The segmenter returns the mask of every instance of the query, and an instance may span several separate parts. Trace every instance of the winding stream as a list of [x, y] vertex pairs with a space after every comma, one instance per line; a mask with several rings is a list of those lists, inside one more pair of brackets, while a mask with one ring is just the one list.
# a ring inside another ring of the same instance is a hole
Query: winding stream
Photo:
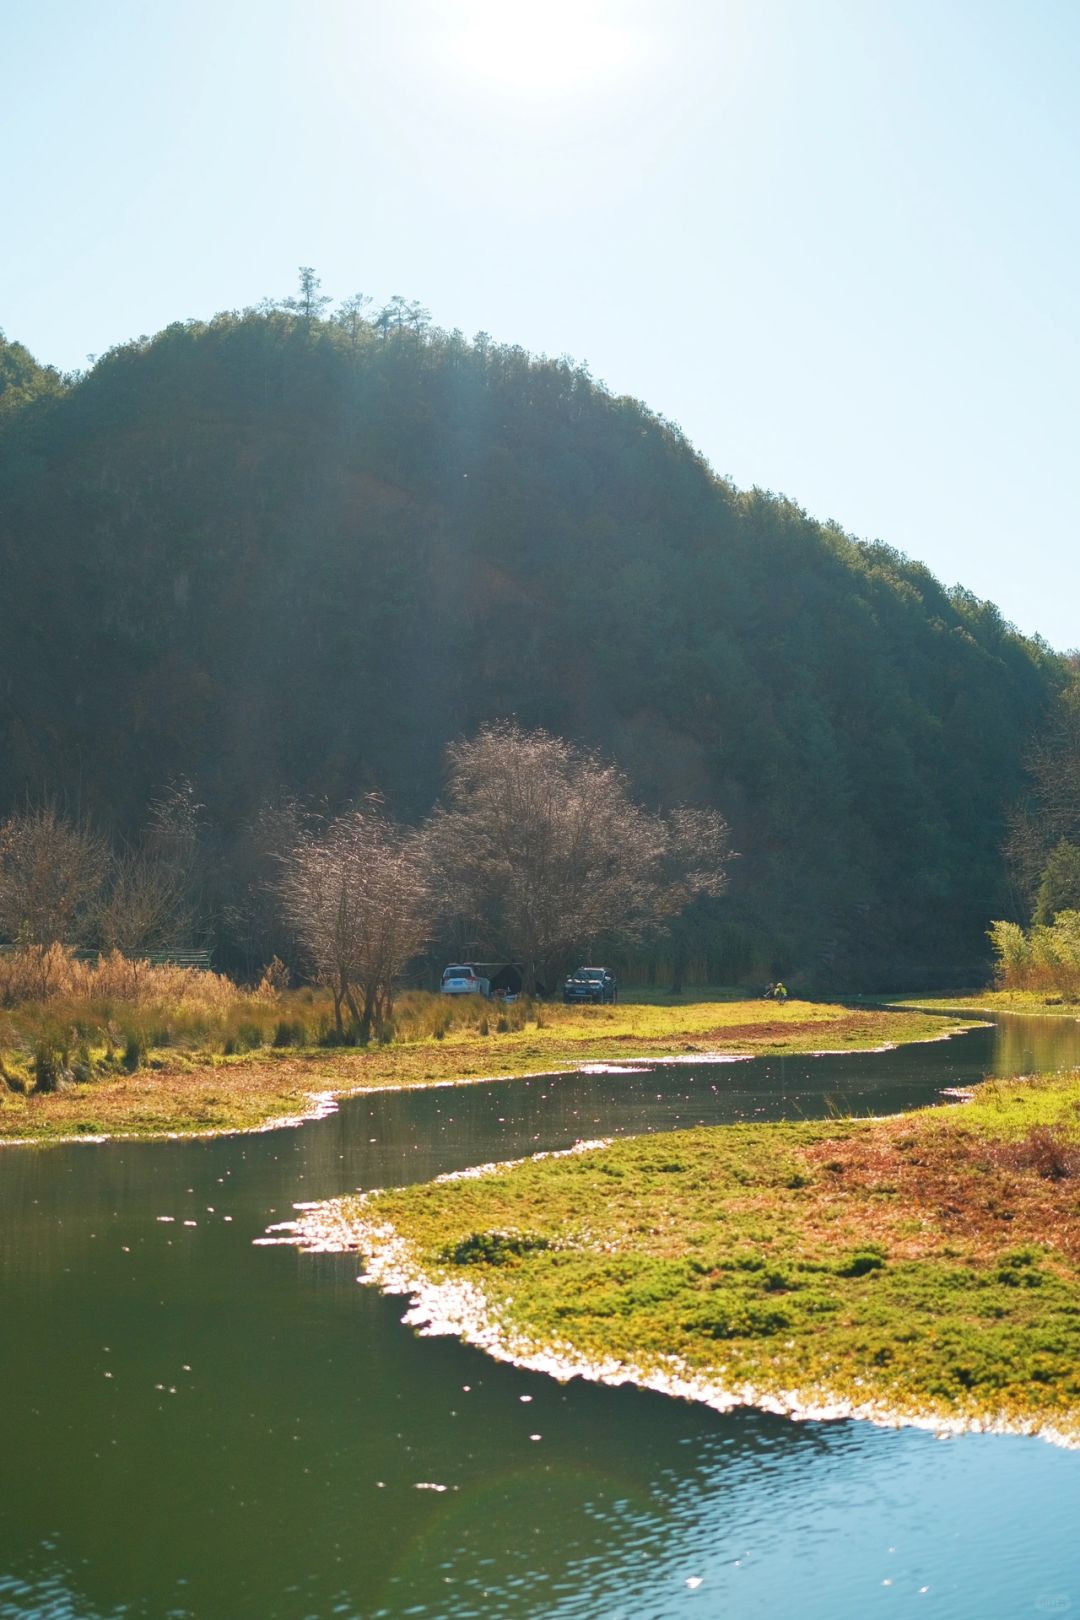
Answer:
[[928, 1613], [959, 1620], [1080, 1613], [1080, 1455], [1027, 1439], [883, 1431], [855, 1423], [798, 1424], [747, 1411], [728, 1416], [629, 1389], [558, 1383], [496, 1363], [450, 1340], [416, 1338], [399, 1324], [403, 1303], [355, 1286], [356, 1261], [252, 1243], [294, 1204], [608, 1135], [840, 1111], [885, 1113], [933, 1100], [940, 1087], [1080, 1062], [1080, 1021], [1008, 1017], [998, 1029], [886, 1053], [655, 1066], [632, 1074], [569, 1075], [355, 1098], [330, 1118], [290, 1131], [180, 1143], [91, 1145], [0, 1152], [0, 1620], [268, 1620], [499, 1617], [665, 1620], [669, 1616], [828, 1620]]

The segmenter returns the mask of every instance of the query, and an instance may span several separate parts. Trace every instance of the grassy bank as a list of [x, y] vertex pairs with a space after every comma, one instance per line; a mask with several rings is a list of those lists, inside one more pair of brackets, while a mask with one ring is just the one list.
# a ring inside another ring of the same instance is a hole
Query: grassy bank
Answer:
[[[859, 1049], [936, 1037], [963, 1025], [928, 1013], [869, 1009], [793, 1001], [780, 1006], [719, 991], [693, 991], [679, 1001], [646, 993], [608, 1008], [519, 1003], [502, 1011], [473, 997], [460, 1002], [416, 992], [401, 998], [392, 1041], [363, 1050], [287, 1044], [284, 1037], [301, 1027], [309, 1037], [321, 1014], [310, 992], [289, 992], [275, 1000], [247, 998], [205, 1017], [192, 1010], [170, 1023], [168, 1007], [123, 1010], [72, 1004], [46, 1011], [51, 1026], [73, 1051], [85, 1051], [90, 1079], [75, 1078], [48, 1094], [0, 1086], [0, 1140], [56, 1140], [76, 1136], [151, 1136], [175, 1132], [248, 1129], [311, 1112], [313, 1096], [376, 1087], [400, 1087], [573, 1067], [588, 1062], [645, 1059], [696, 1052], [769, 1053]], [[45, 1013], [37, 1007], [26, 1013], [32, 1031], [0, 1040], [4, 1061], [23, 1085], [32, 1083], [35, 1038]], [[137, 1063], [126, 1063], [130, 1040], [135, 1040]], [[21, 1011], [0, 1015], [13, 1025]], [[125, 1038], [121, 1018], [136, 1032]], [[11, 1052], [22, 1053], [19, 1071]]]
[[1013, 1012], [1034, 1016], [1067, 1016], [1080, 1019], [1080, 1001], [1056, 993], [1028, 990], [990, 988], [979, 992], [967, 992], [943, 998], [909, 997], [888, 998], [890, 1005], [902, 1008], [946, 1012], [956, 1012], [978, 1018], [980, 1013]]
[[971, 1104], [874, 1121], [732, 1126], [641, 1138], [326, 1206], [303, 1217], [309, 1239], [362, 1248], [382, 1285], [420, 1296], [415, 1314], [510, 1358], [551, 1371], [638, 1382], [726, 1405], [743, 1402], [814, 1415], [843, 1413], [961, 1426], [1025, 1428], [1080, 1442], [1080, 1073], [1034, 1081], [988, 1082]]

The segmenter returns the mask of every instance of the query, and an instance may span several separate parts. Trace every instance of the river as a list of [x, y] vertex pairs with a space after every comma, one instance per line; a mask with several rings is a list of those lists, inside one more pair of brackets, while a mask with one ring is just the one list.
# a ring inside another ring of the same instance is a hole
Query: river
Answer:
[[874, 1614], [984, 1620], [1080, 1612], [1080, 1455], [1020, 1437], [937, 1437], [847, 1422], [800, 1424], [748, 1411], [726, 1416], [633, 1389], [558, 1383], [499, 1364], [449, 1339], [419, 1339], [399, 1324], [404, 1303], [356, 1286], [356, 1260], [254, 1244], [295, 1202], [408, 1181], [593, 1137], [762, 1118], [893, 1111], [934, 1100], [941, 1086], [1080, 1063], [1080, 1021], [1006, 1017], [998, 1029], [884, 1053], [661, 1065], [633, 1074], [570, 1075], [367, 1096], [298, 1129], [191, 1142], [112, 1144], [0, 1151], [0, 1620], [353, 1620], [515, 1617], [600, 1619], [859, 1620]]

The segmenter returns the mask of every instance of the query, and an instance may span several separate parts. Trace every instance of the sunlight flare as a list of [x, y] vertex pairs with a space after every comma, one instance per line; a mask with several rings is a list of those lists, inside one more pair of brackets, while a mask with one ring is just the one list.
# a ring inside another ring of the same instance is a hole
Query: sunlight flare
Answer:
[[529, 0], [511, 7], [497, 0], [472, 0], [460, 8], [460, 22], [449, 33], [449, 48], [458, 66], [473, 77], [511, 89], [536, 93], [559, 92], [609, 84], [629, 74], [644, 57], [639, 31], [620, 19], [607, 4], [574, 3], [570, 0]]

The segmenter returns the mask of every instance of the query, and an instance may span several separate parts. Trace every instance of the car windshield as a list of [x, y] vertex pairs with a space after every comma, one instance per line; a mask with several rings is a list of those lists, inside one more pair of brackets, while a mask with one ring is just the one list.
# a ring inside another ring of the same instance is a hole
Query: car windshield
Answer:
[[454, 966], [444, 969], [443, 980], [451, 978], [470, 978], [474, 976], [470, 968], [463, 966]]
[[594, 969], [583, 969], [579, 970], [578, 977], [590, 980], [602, 980], [604, 976], [604, 970]]

